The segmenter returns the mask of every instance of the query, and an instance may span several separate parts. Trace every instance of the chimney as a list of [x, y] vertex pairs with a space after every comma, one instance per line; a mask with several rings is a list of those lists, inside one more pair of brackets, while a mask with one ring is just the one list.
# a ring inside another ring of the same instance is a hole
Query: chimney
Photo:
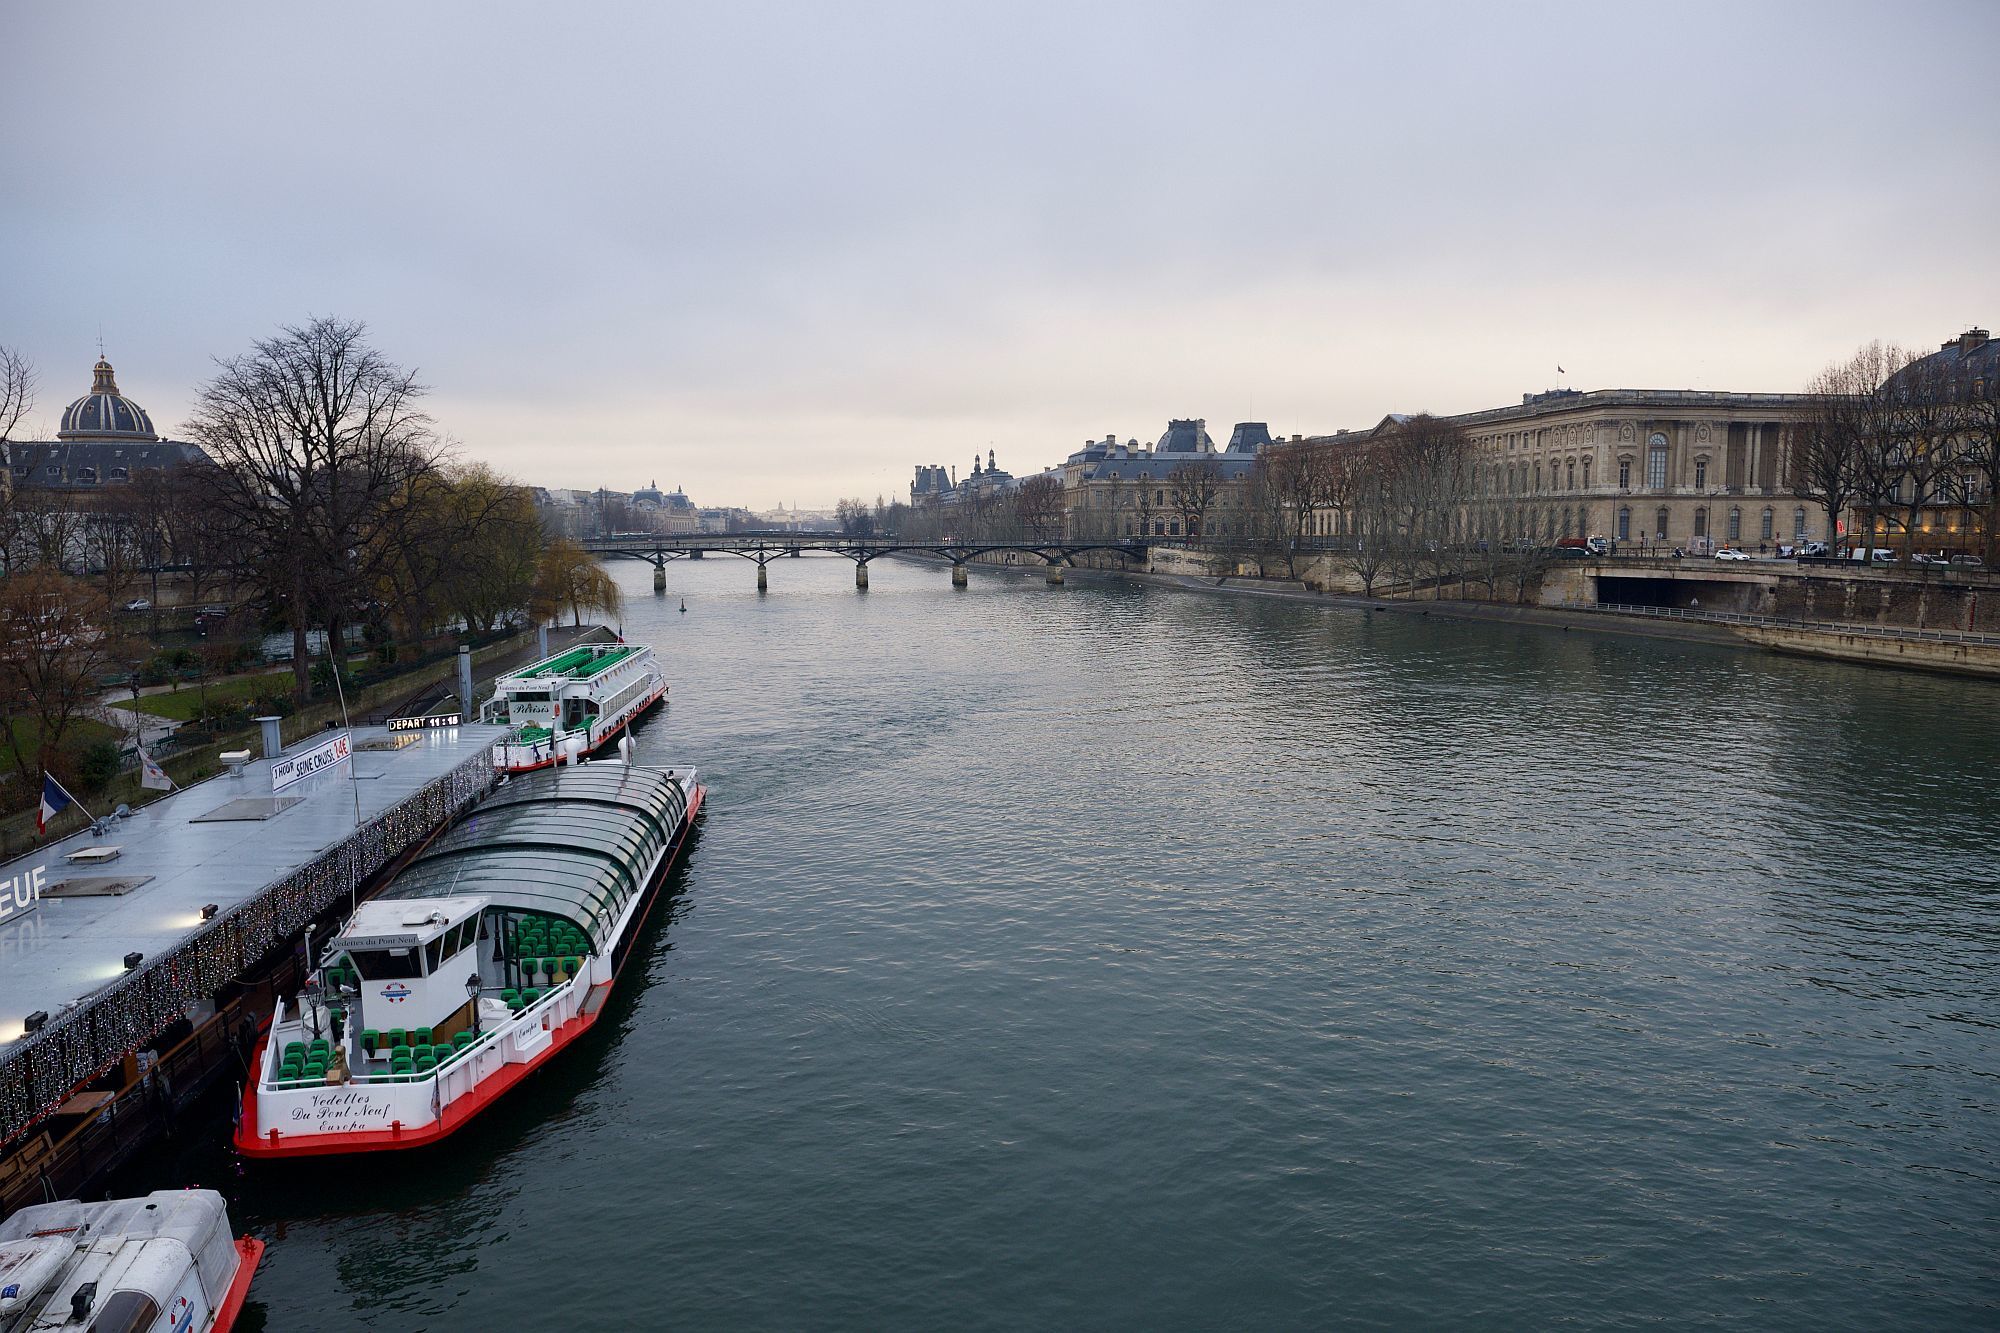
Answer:
[[1974, 327], [1961, 334], [1957, 341], [1961, 355], [1968, 355], [1987, 344], [1989, 340], [1989, 332], [1982, 328]]

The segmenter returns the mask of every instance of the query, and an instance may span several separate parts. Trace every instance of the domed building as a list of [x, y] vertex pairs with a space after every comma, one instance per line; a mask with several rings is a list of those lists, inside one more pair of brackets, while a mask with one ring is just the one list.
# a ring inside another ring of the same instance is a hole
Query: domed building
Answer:
[[13, 488], [64, 491], [85, 491], [126, 482], [147, 470], [170, 472], [209, 461], [198, 445], [160, 438], [146, 409], [119, 392], [112, 365], [101, 356], [93, 368], [90, 392], [70, 403], [63, 413], [56, 440], [13, 442], [5, 459], [7, 479]]
[[101, 357], [93, 368], [93, 383], [89, 393], [71, 403], [64, 413], [58, 441], [122, 441], [149, 443], [158, 442], [149, 414], [135, 402], [119, 393], [111, 364]]

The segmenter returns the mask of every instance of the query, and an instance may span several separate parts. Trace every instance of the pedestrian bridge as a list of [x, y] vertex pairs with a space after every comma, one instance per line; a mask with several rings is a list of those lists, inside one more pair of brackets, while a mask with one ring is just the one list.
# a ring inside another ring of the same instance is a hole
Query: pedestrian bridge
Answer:
[[934, 542], [903, 541], [890, 536], [864, 536], [827, 532], [768, 532], [764, 533], [611, 536], [581, 541], [584, 551], [599, 557], [642, 560], [655, 566], [654, 591], [664, 592], [666, 564], [677, 559], [699, 559], [711, 554], [735, 556], [755, 563], [758, 590], [768, 590], [767, 566], [774, 559], [799, 557], [808, 552], [834, 554], [854, 561], [856, 588], [868, 588], [868, 563], [878, 557], [897, 554], [923, 554], [950, 561], [952, 585], [967, 586], [967, 564], [979, 555], [998, 552], [1028, 554], [1043, 561], [1048, 584], [1061, 585], [1064, 568], [1085, 552], [1109, 551], [1144, 564], [1148, 547], [1144, 541], [1106, 542], [1024, 541]]

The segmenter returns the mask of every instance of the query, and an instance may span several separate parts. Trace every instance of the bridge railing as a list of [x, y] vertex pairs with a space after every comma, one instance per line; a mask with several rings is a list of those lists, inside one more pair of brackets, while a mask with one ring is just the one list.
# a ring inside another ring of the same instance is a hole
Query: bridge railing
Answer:
[[2000, 636], [1973, 632], [1793, 619], [1736, 612], [1600, 603], [1591, 609], [1602, 612], [1697, 622], [1804, 630], [1889, 640], [1938, 642], [2000, 647]]

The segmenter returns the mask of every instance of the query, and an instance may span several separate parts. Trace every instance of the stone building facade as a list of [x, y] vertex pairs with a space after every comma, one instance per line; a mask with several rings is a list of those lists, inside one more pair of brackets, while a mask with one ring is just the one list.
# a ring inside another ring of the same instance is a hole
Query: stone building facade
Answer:
[[1223, 540], [1244, 536], [1248, 523], [1247, 490], [1257, 454], [1271, 439], [1265, 422], [1237, 423], [1226, 447], [1218, 450], [1202, 419], [1175, 419], [1150, 449], [1134, 439], [1121, 444], [1114, 435], [1087, 442], [1058, 469], [1063, 483], [1065, 538], [1071, 542], [1146, 537], [1165, 542]]
[[1757, 547], [1828, 538], [1825, 513], [1800, 493], [1789, 455], [1790, 425], [1801, 413], [1802, 396], [1674, 390], [1557, 391], [1524, 396], [1521, 404], [1450, 418], [1467, 432], [1475, 451], [1473, 494], [1492, 517], [1488, 527], [1506, 535], [1533, 538], [1603, 535], [1619, 542], [1639, 542], [1700, 551], [1723, 545]]

